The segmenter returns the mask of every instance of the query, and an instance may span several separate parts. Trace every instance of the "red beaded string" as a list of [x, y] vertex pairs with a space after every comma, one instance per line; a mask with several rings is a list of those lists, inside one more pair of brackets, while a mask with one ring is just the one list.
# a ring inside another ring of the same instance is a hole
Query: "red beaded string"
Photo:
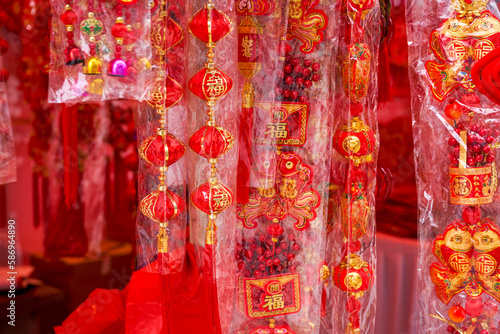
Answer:
[[[91, 36], [89, 46], [90, 50], [89, 52], [90, 56], [95, 57], [96, 55], [96, 50], [95, 36], [93, 39]], [[92, 0], [88, 0], [87, 4], [87, 8], [89, 13], [94, 13], [95, 11], [94, 5], [94, 1]]]
[[65, 24], [67, 32], [67, 47], [65, 50], [65, 65], [75, 65], [82, 64], [84, 61], [81, 50], [75, 45], [74, 38], [74, 24], [77, 22], [78, 18], [76, 14], [73, 10], [71, 6], [71, 0], [67, 0], [66, 3], [64, 12], [60, 16], [62, 22]]
[[123, 4], [119, 2], [115, 6], [117, 17], [116, 21], [114, 24], [111, 31], [114, 38], [116, 42], [114, 59], [110, 62], [108, 66], [108, 70], [107, 74], [111, 76], [122, 77], [127, 76], [127, 65], [122, 58], [122, 47], [123, 41], [126, 36], [127, 32], [127, 28], [124, 23], [123, 14]]

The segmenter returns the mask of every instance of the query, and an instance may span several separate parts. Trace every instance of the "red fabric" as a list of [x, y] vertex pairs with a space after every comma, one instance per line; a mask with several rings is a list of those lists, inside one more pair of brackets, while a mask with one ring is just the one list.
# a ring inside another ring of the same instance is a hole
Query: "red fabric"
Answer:
[[392, 99], [391, 88], [391, 79], [389, 65], [389, 56], [387, 47], [383, 46], [379, 53], [379, 59], [378, 82], [378, 93], [379, 91], [378, 100], [379, 103], [384, 103], [389, 101]]
[[67, 107], [63, 105], [61, 116], [62, 118], [62, 126], [64, 150], [64, 188], [65, 202], [68, 207], [75, 203], [78, 193], [78, 172], [79, 174], [78, 165], [78, 111], [76, 106]]
[[220, 334], [221, 330], [218, 306], [216, 273], [215, 258], [215, 245], [205, 245], [203, 256], [203, 276], [205, 284], [205, 295], [207, 308], [206, 311], [206, 317], [207, 327], [209, 333]]
[[239, 157], [237, 171], [237, 204], [248, 204], [249, 198], [249, 183], [251, 159], [251, 142], [253, 126], [253, 108], [242, 108], [240, 127], [239, 146]]
[[[61, 326], [55, 328], [56, 334], [84, 333], [89, 334], [135, 334], [176, 333], [193, 334], [206, 333], [205, 300], [204, 287], [202, 283], [200, 273], [197, 268], [193, 245], [188, 244], [183, 268], [181, 272], [168, 275], [161, 275], [157, 272], [148, 272], [146, 268], [134, 272], [128, 285], [123, 291], [98, 289], [91, 293], [88, 299], [81, 305], [65, 320]], [[162, 305], [162, 300], [170, 296], [171, 302], [171, 322], [173, 330], [169, 333], [163, 326], [163, 314], [169, 313], [168, 309], [169, 305]], [[174, 261], [179, 256], [173, 255], [167, 259], [163, 258], [162, 261]], [[158, 262], [154, 262], [148, 268], [157, 268]], [[172, 287], [163, 290], [162, 285]], [[171, 262], [169, 267], [176, 266]]]

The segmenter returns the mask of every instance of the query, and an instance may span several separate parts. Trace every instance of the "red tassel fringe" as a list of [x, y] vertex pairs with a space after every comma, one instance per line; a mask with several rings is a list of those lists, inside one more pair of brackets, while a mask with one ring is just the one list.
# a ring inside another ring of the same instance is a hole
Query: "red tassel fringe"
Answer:
[[249, 185], [252, 148], [251, 143], [253, 124], [253, 108], [243, 108], [241, 114], [239, 145], [239, 155], [237, 171], [237, 204], [247, 204], [249, 200]]
[[78, 112], [76, 106], [67, 107], [63, 105], [62, 112], [62, 127], [64, 150], [64, 188], [65, 202], [68, 207], [72, 206], [76, 201], [78, 194], [79, 175], [78, 164]]

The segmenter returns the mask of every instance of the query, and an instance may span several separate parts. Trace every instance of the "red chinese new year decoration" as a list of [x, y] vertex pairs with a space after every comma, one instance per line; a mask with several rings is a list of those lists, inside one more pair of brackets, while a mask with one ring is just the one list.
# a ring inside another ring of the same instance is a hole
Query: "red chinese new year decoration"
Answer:
[[192, 135], [189, 141], [189, 145], [194, 152], [208, 159], [217, 159], [229, 151], [234, 144], [235, 140], [231, 133], [225, 129], [217, 126], [204, 126]]
[[211, 9], [205, 8], [200, 10], [190, 19], [188, 27], [190, 32], [199, 39], [205, 43], [216, 43], [226, 36], [232, 30], [232, 22], [226, 14], [216, 9]]
[[178, 161], [185, 154], [186, 148], [180, 141], [171, 134], [167, 134], [166, 136], [156, 135], [149, 137], [145, 140], [143, 142], [139, 148], [139, 153], [143, 159], [150, 163], [159, 167], [166, 165], [169, 166]]

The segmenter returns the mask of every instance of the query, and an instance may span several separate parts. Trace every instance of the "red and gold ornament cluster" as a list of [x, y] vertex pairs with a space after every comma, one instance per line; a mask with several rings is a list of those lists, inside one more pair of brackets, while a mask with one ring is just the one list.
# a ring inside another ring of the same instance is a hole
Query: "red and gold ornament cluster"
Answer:
[[344, 126], [334, 134], [333, 145], [337, 152], [348, 160], [348, 170], [341, 202], [341, 218], [345, 243], [343, 256], [343, 260], [334, 268], [333, 279], [336, 286], [347, 293], [349, 298], [346, 305], [349, 315], [346, 333], [351, 334], [360, 333], [360, 314], [362, 305], [359, 300], [366, 291], [370, 290], [374, 283], [374, 273], [372, 267], [357, 254], [361, 247], [360, 239], [368, 233], [368, 226], [369, 218], [373, 204], [367, 199], [368, 181], [367, 172], [373, 169], [372, 154], [375, 150], [377, 143], [374, 131], [361, 120], [362, 113], [367, 112], [368, 105], [365, 101], [370, 82], [371, 70], [371, 52], [369, 46], [362, 42], [364, 34], [363, 25], [366, 15], [374, 8], [374, 2], [369, 0], [359, 1], [348, 0], [342, 2], [345, 14], [349, 21], [346, 33], [349, 42], [348, 53], [343, 64], [343, 83], [345, 94], [350, 100], [349, 110], [352, 117], [348, 124]]
[[[139, 147], [139, 154], [145, 161], [157, 167], [160, 174], [158, 178], [160, 182], [156, 189], [141, 200], [139, 208], [144, 215], [160, 225], [160, 230], [158, 236], [158, 253], [167, 253], [169, 237], [167, 232], [169, 221], [180, 215], [185, 209], [185, 202], [182, 197], [167, 188], [165, 184], [167, 169], [185, 154], [186, 148], [181, 141], [167, 131], [166, 115], [169, 109], [179, 101], [182, 91], [178, 94], [168, 94], [166, 87], [174, 80], [165, 74], [169, 65], [165, 61], [168, 51], [178, 44], [178, 41], [182, 38], [182, 34], [178, 35], [178, 40], [168, 40], [169, 26], [166, 21], [168, 19], [165, 13], [165, 0], [163, 3], [152, 28], [161, 33], [153, 38], [153, 45], [156, 50], [155, 64], [157, 68], [155, 82], [151, 95], [153, 99], [148, 102], [156, 111], [160, 118], [157, 133], [145, 139]], [[120, 54], [115, 56], [120, 59]]]
[[[474, 65], [497, 47], [496, 37], [500, 31], [500, 22], [486, 7], [488, 1], [475, 1], [457, 0], [454, 5], [454, 15], [432, 33], [430, 47], [439, 62], [428, 61], [426, 67], [431, 91], [436, 100], [441, 101], [453, 93], [454, 97], [449, 99], [443, 109], [444, 116], [454, 129], [446, 140], [451, 148], [448, 155], [450, 203], [456, 205], [462, 205], [462, 217], [448, 224], [446, 228], [434, 241], [433, 254], [439, 260], [430, 266], [430, 276], [434, 285], [437, 297], [445, 304], [449, 304], [455, 296], [464, 293], [466, 298], [464, 307], [459, 303], [454, 303], [449, 309], [448, 315], [451, 321], [439, 315], [430, 315], [449, 324], [447, 330], [451, 333], [497, 333], [498, 327], [491, 319], [497, 314], [500, 295], [496, 287], [500, 284], [498, 277], [498, 267], [500, 243], [500, 231], [495, 223], [487, 218], [482, 218], [481, 206], [492, 203], [497, 189], [498, 178], [495, 164], [496, 156], [494, 152], [500, 138], [500, 129], [487, 125], [481, 117], [476, 117], [475, 110], [485, 108], [470, 75]], [[477, 26], [485, 27], [478, 33], [470, 33]], [[474, 48], [474, 53], [468, 52], [462, 53], [463, 48]], [[484, 300], [485, 294], [494, 298]], [[456, 54], [460, 57], [447, 57], [451, 54]]]
[[215, 220], [218, 214], [224, 211], [232, 204], [234, 195], [230, 189], [218, 181], [216, 173], [216, 161], [227, 152], [234, 144], [234, 136], [227, 130], [217, 125], [214, 117], [217, 100], [225, 96], [233, 86], [233, 81], [229, 76], [217, 68], [214, 61], [216, 43], [229, 34], [233, 27], [232, 21], [222, 12], [216, 9], [212, 1], [207, 1], [203, 9], [199, 10], [189, 21], [189, 29], [192, 34], [207, 45], [207, 60], [204, 67], [195, 74], [188, 82], [188, 87], [193, 94], [206, 102], [208, 119], [206, 124], [192, 135], [189, 141], [191, 149], [208, 160], [211, 166], [211, 177], [207, 182], [199, 186], [191, 195], [191, 200], [195, 207], [209, 216], [206, 243], [214, 244], [216, 229]]
[[[64, 11], [60, 16], [61, 20], [66, 27], [67, 46], [64, 51], [66, 65], [71, 66], [83, 64], [83, 73], [86, 75], [100, 75], [103, 73], [102, 66], [102, 60], [99, 56], [99, 38], [104, 32], [106, 28], [101, 20], [99, 19], [100, 13], [96, 12], [94, 0], [87, 0], [87, 18], [82, 20], [78, 26], [79, 19], [72, 7], [72, 1], [67, 0]], [[133, 48], [141, 31], [134, 31], [133, 25], [131, 12], [137, 1], [118, 0], [114, 7], [117, 17], [115, 22], [110, 29], [111, 34], [115, 40], [115, 52], [114, 57], [108, 64], [106, 72], [108, 76], [121, 77], [127, 77], [129, 80], [134, 81], [138, 72], [144, 67], [148, 68], [148, 64], [144, 64], [137, 60]], [[74, 30], [79, 28], [81, 33], [88, 36], [89, 54], [86, 56], [74, 39], [76, 35]], [[103, 91], [100, 89], [95, 89], [91, 91], [95, 93]]]

